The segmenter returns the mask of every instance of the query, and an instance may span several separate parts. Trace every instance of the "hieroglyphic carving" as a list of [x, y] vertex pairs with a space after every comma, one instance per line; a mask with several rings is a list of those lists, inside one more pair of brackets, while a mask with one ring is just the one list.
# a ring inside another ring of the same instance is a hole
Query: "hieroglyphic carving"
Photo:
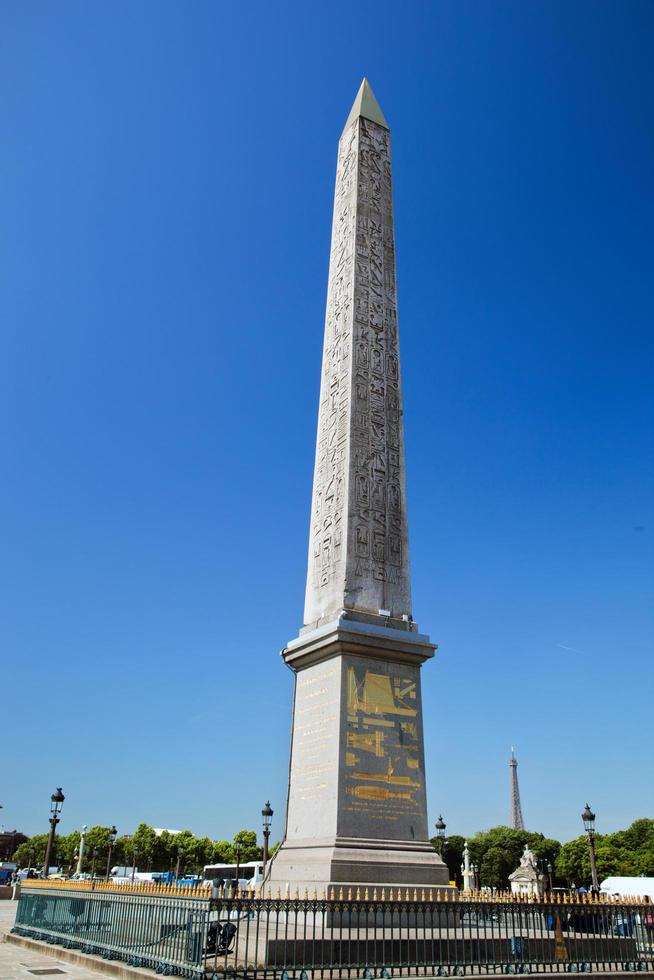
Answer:
[[375, 614], [383, 607], [398, 619], [411, 613], [398, 336], [389, 130], [360, 116], [344, 133], [339, 144], [312, 511], [305, 616], [306, 625], [328, 620], [345, 608]]

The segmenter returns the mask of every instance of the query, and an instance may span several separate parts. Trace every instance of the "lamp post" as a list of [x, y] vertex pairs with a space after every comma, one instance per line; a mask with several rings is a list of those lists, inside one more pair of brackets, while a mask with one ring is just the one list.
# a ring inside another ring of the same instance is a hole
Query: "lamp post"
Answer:
[[63, 867], [62, 862], [63, 862], [63, 858], [61, 854], [62, 853], [58, 853], [56, 857], [58, 871], [61, 872]]
[[133, 859], [131, 879], [133, 883], [135, 879], [136, 863], [138, 856], [139, 850], [138, 852], [138, 848], [135, 844], [133, 847]]
[[31, 869], [33, 865], [34, 849], [33, 847], [30, 847], [28, 853], [28, 868]]
[[180, 865], [183, 854], [183, 849], [180, 845], [177, 848], [177, 860], [175, 874], [175, 882], [179, 881], [180, 871]]
[[475, 890], [479, 890], [479, 867], [475, 862], [472, 866], [473, 876], [474, 874], [474, 880]]
[[594, 841], [595, 835], [595, 814], [591, 811], [588, 802], [581, 816], [588, 839], [592, 881], [592, 889], [594, 893], [599, 893], [599, 883], [597, 873], [595, 855], [595, 845]]
[[267, 865], [269, 857], [269, 846], [270, 830], [274, 811], [272, 809], [269, 801], [268, 800], [262, 810], [263, 826], [263, 836], [264, 840], [263, 853], [263, 878], [265, 879]]
[[61, 787], [58, 787], [51, 796], [51, 804], [50, 809], [51, 815], [49, 819], [50, 826], [50, 830], [47, 843], [44, 865], [44, 878], [48, 876], [50, 858], [55, 839], [56, 827], [60, 819], [59, 815], [61, 811], [65, 797]]
[[91, 874], [92, 880], [95, 876], [95, 870], [96, 856], [97, 848], [95, 845], [92, 849]]
[[440, 856], [442, 857], [443, 849], [445, 841], [445, 837], [446, 825], [441, 814], [435, 824], [437, 841], [437, 849]]
[[548, 880], [549, 890], [551, 894], [553, 891], [553, 867], [552, 863], [548, 861], [547, 866]]
[[241, 842], [237, 841], [235, 844], [236, 858], [236, 864], [235, 887], [235, 895], [237, 892], [239, 887], [240, 865], [241, 850], [242, 846]]
[[106, 876], [107, 880], [110, 876], [111, 864], [112, 851], [117, 837], [117, 829], [113, 824], [109, 832], [109, 843], [107, 863], [106, 872]]

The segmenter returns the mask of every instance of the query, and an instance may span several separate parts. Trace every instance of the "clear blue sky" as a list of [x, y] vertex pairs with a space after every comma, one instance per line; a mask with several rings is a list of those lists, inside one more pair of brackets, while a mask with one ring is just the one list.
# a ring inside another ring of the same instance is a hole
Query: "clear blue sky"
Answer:
[[277, 654], [301, 623], [337, 139], [363, 75], [368, 76], [392, 129], [400, 312], [415, 617], [441, 648], [423, 675], [430, 824], [442, 811], [450, 831], [466, 834], [509, 820], [509, 746], [516, 744], [527, 827], [566, 839], [581, 832], [580, 812], [588, 799], [604, 832], [654, 813], [651, 747], [654, 501], [652, 357], [654, 216], [654, 7], [649, 0], [305, 3], [5, 2], [0, 7], [1, 222], [0, 257], [0, 652], [4, 714], [0, 774], [1, 821], [29, 832], [46, 831], [50, 792], [60, 784], [66, 794], [61, 831], [101, 821], [128, 833], [139, 820], [223, 838], [260, 823], [260, 807], [269, 797], [283, 826], [292, 678]]

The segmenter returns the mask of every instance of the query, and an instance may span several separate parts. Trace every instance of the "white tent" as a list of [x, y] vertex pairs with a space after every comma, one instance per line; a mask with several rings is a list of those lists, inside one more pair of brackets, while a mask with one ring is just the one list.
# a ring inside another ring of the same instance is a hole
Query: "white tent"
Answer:
[[621, 896], [635, 896], [640, 897], [649, 896], [652, 901], [654, 901], [654, 877], [643, 877], [614, 876], [605, 878], [600, 884], [600, 888], [601, 892], [609, 895], [619, 894]]

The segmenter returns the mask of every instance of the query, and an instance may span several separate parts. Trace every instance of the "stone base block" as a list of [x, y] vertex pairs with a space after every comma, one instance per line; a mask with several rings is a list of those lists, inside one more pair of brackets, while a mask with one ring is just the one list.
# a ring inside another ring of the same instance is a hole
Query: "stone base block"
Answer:
[[409, 888], [412, 898], [414, 889], [443, 890], [450, 887], [448, 869], [429, 843], [390, 840], [339, 838], [332, 842], [285, 842], [277, 853], [272, 863], [269, 882], [274, 894], [278, 887], [282, 895], [308, 892], [311, 898], [315, 890], [321, 898], [324, 891], [329, 897], [332, 888], [337, 899], [342, 889], [346, 898], [350, 887], [355, 898], [357, 888], [363, 894], [366, 888], [389, 889]]

